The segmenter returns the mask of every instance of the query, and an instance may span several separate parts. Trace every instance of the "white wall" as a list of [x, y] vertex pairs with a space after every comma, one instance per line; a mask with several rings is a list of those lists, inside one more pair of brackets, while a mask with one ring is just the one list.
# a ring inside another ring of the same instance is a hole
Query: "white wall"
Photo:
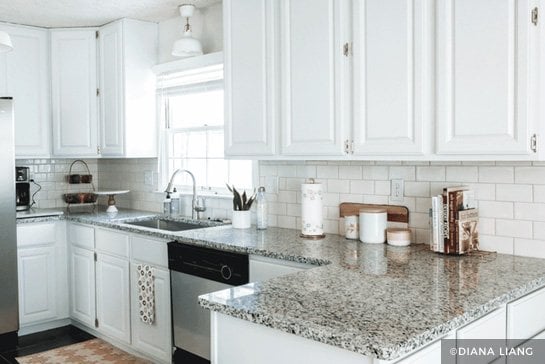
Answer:
[[[220, 3], [206, 8], [196, 9], [194, 16], [190, 20], [194, 37], [200, 40], [203, 46], [203, 51], [205, 54], [223, 50], [222, 12], [222, 4]], [[171, 55], [171, 51], [173, 43], [182, 36], [185, 19], [178, 17], [159, 22], [159, 63], [163, 63], [179, 59]]]

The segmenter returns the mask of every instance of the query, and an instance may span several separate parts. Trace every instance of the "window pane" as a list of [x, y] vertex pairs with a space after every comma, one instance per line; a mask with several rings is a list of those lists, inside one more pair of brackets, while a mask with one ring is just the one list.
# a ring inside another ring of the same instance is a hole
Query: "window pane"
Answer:
[[224, 133], [222, 129], [217, 131], [209, 131], [208, 148], [208, 158], [224, 158]]
[[210, 90], [208, 91], [201, 91], [193, 93], [174, 95], [169, 96], [170, 124], [170, 128], [184, 128], [201, 127], [205, 125], [212, 126], [222, 126], [224, 121], [223, 110], [223, 90]]
[[[206, 159], [187, 159], [185, 168], [193, 173], [195, 177], [196, 182], [197, 186], [206, 186], [207, 181], [206, 172], [207, 172], [206, 165]], [[192, 186], [192, 182], [190, 178], [187, 173], [184, 173], [185, 177], [184, 182], [185, 185]]]
[[222, 189], [226, 188], [225, 183], [228, 183], [228, 161], [221, 159], [208, 159], [208, 187], [215, 188], [222, 188]]

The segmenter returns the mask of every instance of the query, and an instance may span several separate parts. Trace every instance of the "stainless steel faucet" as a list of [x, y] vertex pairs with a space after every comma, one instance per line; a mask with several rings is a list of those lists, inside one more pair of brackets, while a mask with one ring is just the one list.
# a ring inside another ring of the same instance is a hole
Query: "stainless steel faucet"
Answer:
[[178, 169], [173, 172], [168, 185], [166, 189], [165, 190], [166, 193], [172, 193], [173, 183], [173, 181], [176, 175], [181, 172], [185, 172], [189, 174], [192, 180], [193, 187], [192, 208], [192, 219], [196, 219], [196, 203], [197, 199], [196, 186], [196, 181], [194, 176], [189, 170], [183, 169]]

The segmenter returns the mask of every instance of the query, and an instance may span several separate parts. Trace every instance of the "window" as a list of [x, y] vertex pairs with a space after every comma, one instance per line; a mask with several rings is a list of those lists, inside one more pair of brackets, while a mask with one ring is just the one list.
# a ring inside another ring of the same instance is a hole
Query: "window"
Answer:
[[[222, 66], [211, 66], [205, 68], [177, 73], [159, 77], [159, 93], [165, 131], [163, 140], [164, 150], [162, 160], [162, 177], [166, 184], [174, 171], [180, 168], [189, 170], [194, 174], [197, 186], [202, 190], [209, 190], [214, 193], [228, 193], [224, 183], [234, 184], [239, 189], [250, 189], [253, 185], [252, 161], [243, 160], [224, 160], [224, 134], [223, 75]], [[181, 174], [176, 177], [175, 183], [181, 191], [191, 189], [192, 183], [188, 174]]]

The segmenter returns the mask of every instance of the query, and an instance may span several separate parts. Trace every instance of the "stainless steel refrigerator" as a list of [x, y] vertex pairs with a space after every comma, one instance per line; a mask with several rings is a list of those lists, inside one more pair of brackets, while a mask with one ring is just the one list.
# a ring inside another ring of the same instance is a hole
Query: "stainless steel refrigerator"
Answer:
[[15, 173], [14, 132], [13, 101], [11, 97], [0, 97], [0, 347], [9, 347], [15, 345], [17, 341], [17, 332], [19, 328], [18, 317], [18, 296], [17, 263], [16, 220]]

